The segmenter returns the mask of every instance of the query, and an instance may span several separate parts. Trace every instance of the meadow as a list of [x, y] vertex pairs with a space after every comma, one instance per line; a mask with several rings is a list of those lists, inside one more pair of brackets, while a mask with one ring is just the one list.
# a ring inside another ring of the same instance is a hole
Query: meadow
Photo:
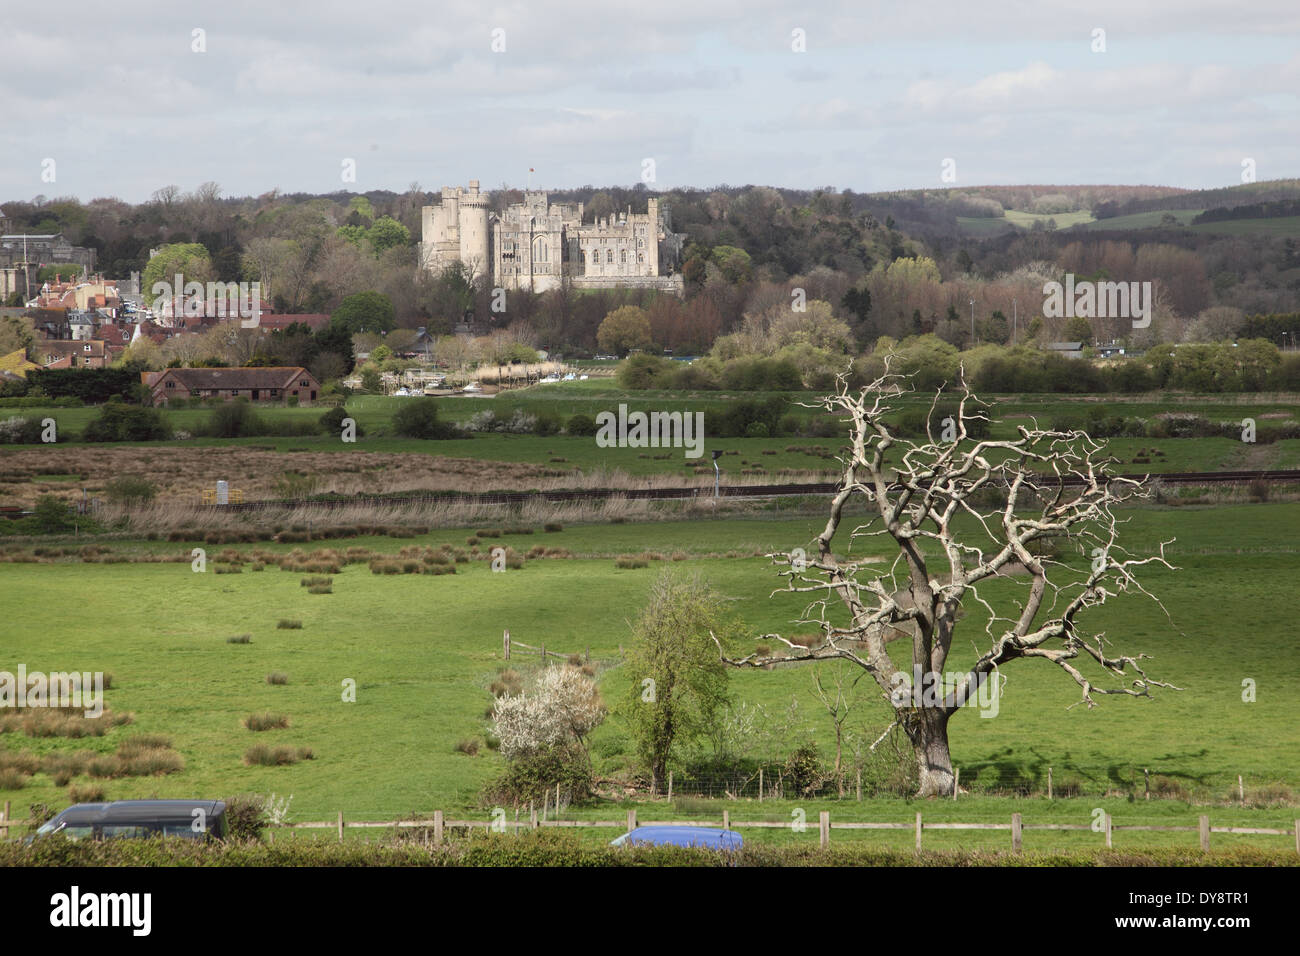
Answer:
[[[0, 448], [0, 503], [32, 503], [40, 493], [70, 497], [100, 494], [109, 480], [121, 474], [152, 476], [162, 497], [196, 501], [221, 478], [250, 498], [289, 497], [304, 494], [464, 489], [464, 474], [475, 473], [474, 490], [522, 490], [559, 487], [584, 487], [641, 478], [711, 484], [714, 476], [709, 451], [723, 451], [718, 463], [723, 483], [828, 479], [839, 470], [834, 457], [842, 443], [835, 437], [707, 438], [701, 458], [687, 458], [680, 449], [601, 448], [589, 437], [560, 434], [547, 436], [488, 433], [438, 442], [392, 436], [392, 414], [411, 399], [358, 395], [345, 406], [365, 433], [353, 444], [325, 434], [84, 445], [77, 440], [96, 409], [19, 409], [1, 413], [55, 419], [64, 441], [53, 447], [7, 446]], [[1268, 394], [1206, 396], [1161, 393], [1127, 396], [996, 395], [992, 437], [1012, 438], [1021, 424], [1080, 426], [1090, 411], [1147, 419], [1174, 409], [1230, 424], [1251, 416], [1261, 427], [1300, 422], [1295, 396]], [[625, 403], [631, 411], [703, 412], [707, 434], [711, 416], [742, 400], [788, 399], [792, 413], [809, 421], [818, 413], [799, 404], [813, 402], [815, 393], [626, 392], [606, 378], [508, 391], [493, 398], [451, 398], [440, 400], [440, 415], [461, 422], [479, 410], [491, 409], [502, 419], [519, 410], [564, 421], [574, 414], [596, 415]], [[1227, 437], [1162, 439], [1116, 438], [1109, 443], [1119, 471], [1132, 473], [1293, 468], [1300, 459], [1300, 439], [1249, 445]], [[319, 419], [323, 409], [259, 406], [256, 413], [268, 422], [308, 428]], [[209, 407], [171, 409], [165, 413], [172, 428], [195, 431], [212, 414]], [[900, 414], [928, 409], [928, 397], [910, 396], [898, 402]]]
[[[376, 575], [358, 563], [333, 576], [332, 594], [314, 594], [274, 564], [237, 574], [193, 573], [188, 563], [0, 563], [4, 668], [110, 671], [107, 707], [135, 718], [97, 738], [26, 737], [17, 729], [0, 736], [0, 752], [112, 751], [134, 734], [163, 734], [184, 758], [184, 770], [168, 775], [72, 781], [103, 786], [109, 798], [219, 796], [248, 792], [293, 795], [292, 819], [392, 819], [444, 809], [449, 815], [486, 816], [479, 790], [503, 770], [502, 758], [483, 745], [473, 757], [456, 749], [465, 740], [485, 741], [489, 686], [502, 666], [502, 630], [515, 640], [593, 658], [611, 715], [590, 741], [595, 771], [606, 780], [627, 779], [633, 750], [618, 709], [632, 680], [621, 658], [653, 578], [665, 568], [703, 574], [728, 600], [751, 634], [789, 633], [802, 605], [789, 594], [768, 595], [779, 583], [763, 551], [808, 546], [822, 519], [808, 514], [678, 522], [572, 525], [561, 531], [487, 539], [523, 551], [535, 544], [564, 547], [576, 557], [532, 559], [519, 569], [494, 574], [483, 560], [457, 565], [456, 575]], [[1282, 529], [1300, 527], [1300, 505], [1275, 503], [1213, 508], [1146, 508], [1125, 513], [1124, 541], [1139, 553], [1176, 536], [1169, 552], [1178, 572], [1151, 569], [1142, 580], [1170, 612], [1138, 596], [1109, 603], [1089, 620], [1122, 650], [1150, 653], [1149, 672], [1178, 686], [1147, 700], [1107, 697], [1091, 712], [1078, 705], [1079, 688], [1046, 662], [1013, 664], [996, 718], [963, 711], [952, 723], [952, 750], [970, 798], [918, 803], [899, 797], [805, 799], [780, 803], [682, 799], [641, 811], [641, 817], [719, 819], [722, 807], [759, 819], [830, 809], [835, 819], [908, 820], [918, 808], [934, 819], [1003, 822], [1019, 809], [1029, 822], [1088, 822], [1093, 807], [1107, 807], [1119, 823], [1195, 822], [1192, 800], [1216, 803], [1214, 825], [1288, 826], [1295, 812], [1284, 796], [1300, 784], [1300, 738], [1294, 704], [1300, 685], [1290, 586], [1300, 572], [1300, 553]], [[731, 674], [735, 704], [760, 705], [773, 717], [794, 713], [785, 739], [772, 739], [762, 756], [779, 762], [798, 741], [814, 740], [826, 762], [834, 753], [830, 722], [816, 700], [807, 666]], [[42, 771], [0, 799], [64, 806], [68, 792]], [[257, 743], [311, 748], [314, 757], [288, 766], [246, 766], [242, 755]], [[443, 530], [407, 540], [360, 538], [345, 543], [393, 552], [401, 545], [463, 545], [466, 532]], [[855, 733], [872, 740], [890, 720], [885, 704], [865, 692], [851, 723]], [[1003, 847], [1006, 833], [938, 832], [935, 847]], [[974, 608], [958, 636], [952, 667], [970, 662], [983, 628]], [[1096, 833], [1026, 835], [1027, 846], [1096, 846]], [[625, 813], [621, 790], [607, 800], [566, 814], [617, 820]], [[1131, 834], [1125, 845], [1194, 846], [1195, 834]], [[188, 554], [190, 543], [118, 542], [120, 552]], [[283, 714], [289, 726], [260, 732], [244, 729], [243, 720], [259, 713]], [[662, 551], [646, 568], [616, 568], [615, 555]], [[1143, 771], [1176, 800], [1142, 801]], [[910, 832], [870, 832], [880, 846], [909, 845]], [[1232, 806], [1239, 774], [1257, 808]], [[1051, 766], [1058, 799], [1050, 803], [1039, 795]], [[1004, 600], [1015, 582], [998, 582], [985, 597]], [[509, 665], [526, 675], [534, 662], [516, 652]], [[753, 839], [796, 839], [790, 831], [762, 830]], [[343, 702], [344, 680], [356, 681], [356, 703]], [[1242, 701], [1246, 679], [1257, 682], [1257, 700]], [[281, 619], [301, 621], [301, 629], [279, 629]], [[266, 682], [272, 671], [287, 675], [284, 685]], [[834, 839], [867, 839], [860, 830]], [[581, 839], [610, 838], [602, 829]]]

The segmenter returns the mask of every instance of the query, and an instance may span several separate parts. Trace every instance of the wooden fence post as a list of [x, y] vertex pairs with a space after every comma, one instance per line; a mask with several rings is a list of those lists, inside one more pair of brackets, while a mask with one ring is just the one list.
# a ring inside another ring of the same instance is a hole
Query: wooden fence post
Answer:
[[436, 810], [434, 814], [433, 839], [434, 845], [442, 845], [444, 834], [444, 816], [442, 810]]
[[828, 848], [830, 837], [830, 816], [829, 811], [821, 811], [819, 814], [819, 828], [820, 846], [824, 849]]
[[673, 790], [673, 771], [670, 769], [668, 776], [667, 801], [671, 802]]
[[959, 786], [959, 776], [960, 772], [959, 768], [954, 768], [954, 786], [953, 799], [956, 800], [958, 796]]
[[1111, 815], [1107, 812], [1104, 819], [1105, 832], [1105, 845], [1107, 849], [1112, 848], [1113, 826], [1113, 820]]
[[[9, 835], [9, 828], [8, 824], [10, 816], [10, 801], [6, 800], [4, 804], [3, 812], [0, 816], [0, 839], [7, 839]], [[1297, 843], [1298, 847], [1300, 847], [1300, 842]]]
[[922, 814], [918, 812], [915, 819], [915, 851], [920, 852], [922, 848]]
[[338, 811], [337, 825], [338, 839], [340, 843], [343, 842], [344, 836], [344, 820], [342, 811]]
[[549, 803], [549, 788], [544, 790], [544, 795], [543, 806], [541, 812], [541, 819], [544, 823], [547, 819]]
[[1244, 805], [1244, 784], [1242, 775], [1238, 774], [1239, 794], [1239, 799]]
[[730, 828], [729, 810], [724, 809], [723, 814], [723, 830], [729, 830]]
[[1052, 768], [1049, 766], [1047, 775], [1048, 787], [1048, 799], [1053, 800], [1053, 781]]
[[510, 659], [511, 645], [510, 633], [507, 629], [503, 631], [503, 645], [504, 659], [508, 661]]
[[1011, 824], [1012, 849], [1016, 854], [1022, 851], [1022, 818], [1019, 812], [1012, 813]]
[[861, 793], [861, 769], [859, 766], [856, 771], [856, 800], [860, 803], [862, 798]]
[[537, 813], [530, 801], [530, 827], [533, 829], [537, 829], [539, 825], [539, 822]]
[[629, 809], [627, 813], [627, 826], [629, 833], [637, 828], [637, 817], [635, 809]]
[[1145, 798], [1145, 800], [1150, 800], [1150, 785], [1149, 768], [1144, 768]]
[[1295, 836], [1296, 850], [1297, 854], [1300, 854], [1300, 819], [1294, 820], [1295, 826], [1294, 830]]
[[1199, 827], [1200, 843], [1202, 851], [1208, 851], [1210, 846], [1210, 828], [1208, 815], [1201, 815], [1199, 818]]
[[760, 766], [758, 773], [758, 788], [759, 792], [758, 799], [760, 803], [763, 802], [764, 795], [763, 792], [764, 787], [763, 778], [763, 768]]

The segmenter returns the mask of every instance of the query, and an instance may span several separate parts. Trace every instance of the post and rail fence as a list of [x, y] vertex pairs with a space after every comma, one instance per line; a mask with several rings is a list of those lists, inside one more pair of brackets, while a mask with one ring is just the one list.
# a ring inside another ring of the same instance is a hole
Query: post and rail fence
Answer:
[[[601, 828], [633, 830], [640, 826], [677, 826], [731, 829], [786, 829], [798, 826], [798, 833], [813, 828], [810, 822], [734, 820], [726, 809], [721, 821], [679, 820], [639, 820], [636, 809], [629, 809], [624, 820], [549, 820], [534, 807], [525, 819], [508, 820], [501, 816], [485, 819], [449, 819], [442, 810], [434, 811], [431, 819], [384, 821], [346, 820], [341, 810], [334, 820], [268, 825], [267, 830], [333, 830], [342, 843], [346, 829], [414, 829], [426, 831], [425, 837], [433, 846], [444, 844], [451, 830], [503, 832], [545, 828]], [[1213, 833], [1248, 835], [1293, 836], [1296, 851], [1300, 855], [1300, 818], [1288, 829], [1210, 825], [1209, 815], [1200, 815], [1196, 825], [1116, 825], [1106, 812], [1099, 828], [1096, 824], [1024, 823], [1021, 812], [1012, 813], [1009, 823], [924, 822], [922, 813], [917, 812], [913, 821], [866, 822], [858, 821], [833, 822], [829, 811], [821, 810], [816, 823], [820, 847], [828, 848], [833, 830], [913, 830], [916, 852], [923, 849], [923, 831], [1009, 831], [1012, 852], [1023, 852], [1024, 831], [1091, 831], [1099, 833], [1107, 849], [1113, 848], [1113, 837], [1117, 831], [1198, 833], [1200, 850], [1209, 852]], [[12, 821], [8, 800], [0, 817], [0, 839], [9, 837], [9, 827], [27, 827], [36, 821]]]

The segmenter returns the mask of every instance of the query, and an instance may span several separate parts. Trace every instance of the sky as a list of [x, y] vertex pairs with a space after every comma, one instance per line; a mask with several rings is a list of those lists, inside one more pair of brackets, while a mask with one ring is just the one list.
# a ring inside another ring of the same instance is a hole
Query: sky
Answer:
[[753, 184], [874, 191], [1004, 184], [1148, 184], [1208, 189], [1239, 184], [1248, 160], [1258, 180], [1300, 176], [1300, 2], [1179, 0], [840, 2], [813, 0], [567, 0], [502, 3], [321, 0], [299, 5], [246, 0], [199, 3], [123, 0], [115, 5], [66, 0], [53, 18], [27, 16], [0, 29], [0, 201], [63, 196], [145, 201], [157, 188], [217, 182], [226, 196], [438, 187], [479, 179], [484, 187], [630, 186], [643, 181], [653, 189]]

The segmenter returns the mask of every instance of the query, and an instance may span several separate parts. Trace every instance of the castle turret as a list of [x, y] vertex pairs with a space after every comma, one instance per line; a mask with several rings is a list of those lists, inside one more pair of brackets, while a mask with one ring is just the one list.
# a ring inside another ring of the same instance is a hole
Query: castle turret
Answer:
[[480, 181], [470, 179], [468, 190], [461, 193], [459, 204], [460, 229], [459, 236], [459, 253], [462, 262], [469, 266], [475, 275], [486, 274], [489, 270], [488, 217], [488, 204], [486, 194], [480, 192]]

